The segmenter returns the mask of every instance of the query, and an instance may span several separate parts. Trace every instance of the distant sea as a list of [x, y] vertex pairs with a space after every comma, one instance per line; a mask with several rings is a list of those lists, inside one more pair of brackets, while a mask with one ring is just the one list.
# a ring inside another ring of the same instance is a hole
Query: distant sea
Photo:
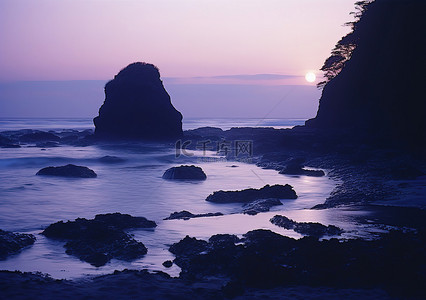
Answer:
[[[273, 127], [277, 129], [288, 128], [298, 125], [303, 125], [306, 119], [294, 118], [281, 119], [243, 118], [237, 118], [233, 119], [227, 118], [183, 118], [183, 129], [186, 130], [193, 129], [206, 126], [222, 128], [224, 131], [233, 127]], [[51, 130], [55, 131], [59, 130], [70, 129], [77, 130], [94, 129], [93, 120], [92, 118], [0, 118], [0, 131], [28, 129], [33, 129], [46, 131]]]

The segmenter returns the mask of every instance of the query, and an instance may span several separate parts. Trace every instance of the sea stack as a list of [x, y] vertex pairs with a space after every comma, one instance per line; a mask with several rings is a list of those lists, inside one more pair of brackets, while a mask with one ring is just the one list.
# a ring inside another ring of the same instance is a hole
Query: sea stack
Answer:
[[105, 100], [99, 111], [99, 116], [94, 118], [95, 130], [95, 137], [102, 139], [168, 141], [178, 138], [182, 135], [182, 114], [174, 108], [169, 95], [164, 87], [160, 77], [159, 69], [152, 64], [137, 62], [129, 65], [118, 73], [114, 78], [105, 85]]

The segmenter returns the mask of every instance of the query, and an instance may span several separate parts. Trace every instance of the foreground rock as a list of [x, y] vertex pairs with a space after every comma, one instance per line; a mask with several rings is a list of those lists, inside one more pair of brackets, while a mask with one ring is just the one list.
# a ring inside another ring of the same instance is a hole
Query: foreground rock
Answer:
[[158, 68], [151, 64], [137, 62], [129, 65], [118, 73], [114, 78], [105, 85], [105, 100], [99, 111], [99, 116], [94, 118], [95, 130], [95, 137], [103, 139], [125, 139], [162, 140], [170, 140], [178, 138], [182, 136], [182, 114], [174, 108], [160, 78], [160, 74]]
[[38, 175], [55, 176], [64, 177], [87, 178], [96, 178], [97, 174], [92, 170], [86, 167], [82, 166], [78, 166], [71, 164], [69, 164], [65, 166], [53, 167], [47, 167], [42, 169], [35, 174]]
[[308, 222], [296, 222], [281, 215], [277, 215], [270, 219], [271, 223], [283, 228], [291, 230], [291, 229], [301, 234], [306, 235], [313, 236], [319, 238], [325, 236], [331, 236], [340, 235], [344, 232], [341, 228], [331, 225], [326, 226], [322, 224], [318, 223]]
[[[215, 299], [213, 300], [229, 299], [234, 295], [228, 292], [231, 284], [224, 286], [221, 281], [213, 279], [194, 282], [190, 282], [177, 278], [173, 278], [162, 272], [151, 273], [146, 270], [139, 271], [133, 270], [116, 271], [112, 274], [87, 278], [83, 280], [58, 280], [39, 274], [5, 271], [0, 271], [0, 288], [4, 299], [34, 299], [38, 300], [55, 299], [115, 299], [119, 300], [136, 299], [177, 299], [182, 300], [187, 299], [198, 300]], [[273, 299], [304, 299], [309, 300], [318, 299], [377, 300], [394, 300], [382, 289], [344, 289], [325, 287], [288, 286], [266, 290], [262, 289], [251, 289], [243, 290], [244, 294], [233, 299], [236, 300]]]
[[171, 213], [169, 217], [165, 218], [164, 219], [164, 220], [168, 220], [179, 219], [188, 220], [192, 218], [209, 217], [218, 216], [222, 216], [223, 214], [219, 212], [215, 213], [196, 214], [192, 214], [191, 212], [184, 210], [183, 211]]
[[206, 201], [218, 203], [246, 203], [261, 199], [266, 199], [270, 198], [279, 199], [296, 199], [297, 195], [292, 186], [287, 184], [285, 185], [272, 185], [274, 186], [266, 185], [259, 189], [254, 189], [252, 188], [239, 191], [217, 191], [207, 197]]
[[16, 254], [24, 248], [33, 244], [36, 239], [33, 235], [29, 234], [25, 234], [15, 233], [7, 231], [0, 230], [0, 260], [7, 258], [9, 255]]
[[169, 168], [171, 169], [166, 170], [162, 177], [163, 179], [186, 180], [205, 180], [208, 178], [207, 177], [203, 170], [199, 167], [193, 165], [189, 166], [185, 165], [180, 165], [182, 166], [175, 167]]
[[[216, 235], [205, 241], [187, 237], [170, 247], [170, 251], [176, 255], [174, 262], [182, 269], [180, 277], [185, 279], [198, 280], [214, 277], [227, 278], [228, 282], [223, 289], [232, 294], [243, 294], [248, 288], [271, 288], [281, 286], [297, 285], [324, 286], [343, 288], [365, 288], [380, 287], [397, 296], [410, 297], [424, 295], [423, 283], [426, 278], [425, 265], [419, 262], [426, 262], [426, 237], [425, 232], [413, 233], [392, 232], [375, 241], [353, 240], [341, 241], [334, 239], [320, 241], [313, 237], [307, 237], [297, 240], [277, 234], [267, 230], [256, 230], [246, 233], [242, 239], [231, 235]], [[412, 259], [414, 254], [417, 259]]]
[[67, 241], [64, 246], [67, 254], [72, 255], [97, 267], [104, 265], [113, 258], [128, 261], [139, 258], [147, 253], [147, 249], [144, 244], [135, 240], [122, 230], [132, 228], [152, 228], [156, 226], [155, 222], [146, 219], [142, 217], [134, 217], [124, 214], [115, 213], [111, 214], [98, 215], [92, 220], [88, 220], [83, 218], [79, 218], [74, 221], [69, 221], [65, 223], [62, 221], [52, 224], [45, 229], [42, 234], [49, 238]]

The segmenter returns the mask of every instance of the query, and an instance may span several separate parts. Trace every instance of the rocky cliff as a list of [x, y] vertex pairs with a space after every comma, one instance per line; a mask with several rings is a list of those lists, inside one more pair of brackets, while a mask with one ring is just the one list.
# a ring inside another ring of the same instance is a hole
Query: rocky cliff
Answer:
[[[353, 45], [354, 49], [339, 73], [328, 81], [324, 87], [316, 118], [306, 121], [306, 127], [329, 129], [346, 129], [363, 136], [371, 141], [407, 147], [413, 150], [424, 152], [426, 144], [426, 98], [424, 90], [426, 78], [426, 61], [425, 57], [426, 49], [426, 27], [424, 23], [424, 14], [426, 10], [426, 2], [422, 0], [377, 0], [373, 2], [363, 1], [363, 8], [358, 21], [353, 24], [353, 31], [339, 42]], [[332, 55], [328, 62], [337, 57]]]

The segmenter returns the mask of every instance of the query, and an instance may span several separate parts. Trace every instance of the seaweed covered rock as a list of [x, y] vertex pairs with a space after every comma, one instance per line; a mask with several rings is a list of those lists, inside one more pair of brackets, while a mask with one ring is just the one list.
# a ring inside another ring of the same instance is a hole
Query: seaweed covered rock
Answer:
[[267, 185], [259, 189], [254, 189], [252, 188], [239, 191], [217, 191], [207, 197], [206, 201], [218, 203], [248, 203], [256, 200], [263, 199], [273, 198], [278, 199], [296, 199], [297, 195], [292, 186], [288, 185], [277, 185], [279, 184], [271, 186]]
[[44, 168], [40, 170], [35, 174], [37, 175], [54, 176], [65, 177], [88, 178], [93, 178], [97, 177], [97, 174], [92, 170], [84, 166], [78, 166], [71, 164], [69, 164], [65, 166], [54, 167], [52, 166]]
[[10, 232], [8, 231], [4, 231], [0, 229], [0, 260], [6, 258], [10, 255], [15, 254], [22, 250], [24, 248], [31, 245], [35, 242], [36, 238], [31, 234], [23, 234]]
[[343, 232], [343, 230], [337, 226], [331, 225], [326, 226], [322, 224], [314, 222], [296, 222], [284, 216], [280, 215], [277, 215], [270, 219], [271, 223], [278, 226], [289, 230], [293, 230], [301, 234], [315, 237], [319, 238], [324, 236], [328, 236], [341, 235]]
[[128, 234], [123, 231], [123, 229], [136, 228], [151, 228], [156, 226], [155, 222], [146, 219], [142, 217], [134, 217], [124, 214], [116, 213], [112, 214], [97, 215], [95, 219], [89, 220], [83, 218], [79, 218], [74, 221], [69, 221], [65, 223], [61, 221], [50, 225], [41, 233], [49, 238], [66, 241], [65, 247], [67, 254], [76, 256], [80, 259], [98, 267], [104, 265], [113, 258], [129, 261], [135, 259], [139, 258], [147, 253], [147, 249], [144, 244], [135, 240]]
[[182, 180], [205, 180], [208, 178], [207, 177], [203, 170], [199, 167], [193, 165], [189, 166], [185, 165], [181, 165], [181, 166], [169, 168], [170, 169], [166, 170], [162, 177], [163, 179]]
[[99, 116], [94, 118], [95, 130], [95, 137], [103, 139], [127, 139], [150, 140], [158, 141], [175, 139], [182, 136], [182, 116], [180, 112], [175, 109], [171, 102], [170, 96], [166, 91], [160, 78], [160, 74], [158, 69], [155, 65], [140, 62], [136, 62], [129, 65], [118, 73], [114, 78], [105, 85], [105, 100], [99, 111]]
[[237, 283], [242, 289], [251, 288], [268, 288], [280, 286], [309, 285], [319, 285], [331, 287], [360, 288], [382, 287], [400, 298], [424, 299], [425, 295], [424, 284], [426, 277], [424, 262], [426, 257], [425, 246], [425, 232], [412, 233], [394, 232], [383, 235], [380, 239], [367, 241], [360, 239], [339, 240], [335, 239], [321, 240], [315, 237], [304, 237], [298, 240], [280, 235], [268, 230], [255, 230], [246, 233], [241, 240], [234, 236], [224, 235], [219, 235], [211, 237], [208, 242], [188, 237], [172, 246], [182, 251], [174, 251], [176, 258], [173, 262], [182, 269], [180, 277], [184, 279], [225, 278], [232, 283]]

